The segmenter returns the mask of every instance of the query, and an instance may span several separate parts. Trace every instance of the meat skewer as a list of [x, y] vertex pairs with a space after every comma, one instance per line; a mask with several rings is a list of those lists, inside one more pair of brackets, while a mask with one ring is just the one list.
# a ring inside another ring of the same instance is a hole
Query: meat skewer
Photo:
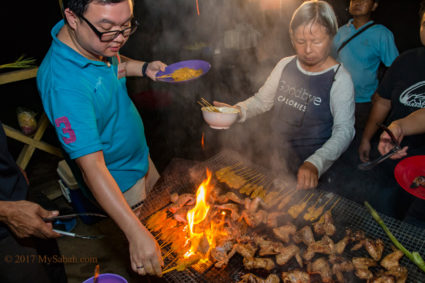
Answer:
[[301, 202], [302, 203], [296, 204], [292, 206], [288, 209], [288, 213], [290, 214], [293, 219], [295, 219], [300, 215], [307, 205], [308, 202], [314, 194], [313, 192], [306, 200]]

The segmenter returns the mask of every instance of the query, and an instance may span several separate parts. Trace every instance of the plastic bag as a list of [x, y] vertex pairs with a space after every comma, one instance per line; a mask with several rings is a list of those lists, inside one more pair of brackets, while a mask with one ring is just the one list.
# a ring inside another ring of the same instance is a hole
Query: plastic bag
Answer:
[[23, 108], [18, 106], [17, 110], [17, 114], [18, 122], [22, 132], [27, 136], [31, 135], [36, 131], [37, 127], [37, 122], [36, 117], [37, 113], [28, 109]]

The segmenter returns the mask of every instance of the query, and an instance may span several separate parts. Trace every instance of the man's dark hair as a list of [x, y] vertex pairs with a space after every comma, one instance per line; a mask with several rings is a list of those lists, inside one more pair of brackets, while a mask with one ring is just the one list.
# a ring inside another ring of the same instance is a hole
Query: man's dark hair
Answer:
[[425, 0], [423, 0], [420, 4], [419, 14], [420, 18], [421, 21], [422, 19], [422, 18], [425, 12]]
[[[63, 4], [62, 8], [64, 11], [67, 7], [68, 8], [72, 11], [79, 17], [83, 16], [83, 15], [87, 9], [88, 5], [93, 2], [104, 4], [119, 3], [128, 0], [63, 0]], [[66, 17], [65, 20], [66, 22]]]

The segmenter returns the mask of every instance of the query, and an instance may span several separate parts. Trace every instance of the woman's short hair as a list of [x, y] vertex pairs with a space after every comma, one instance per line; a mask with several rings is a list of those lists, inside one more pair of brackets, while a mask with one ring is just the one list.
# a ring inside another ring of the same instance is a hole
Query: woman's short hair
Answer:
[[335, 15], [334, 11], [330, 4], [324, 1], [310, 0], [312, 1], [307, 1], [300, 5], [294, 12], [289, 26], [290, 32], [294, 32], [301, 25], [317, 23], [321, 25], [326, 28], [328, 34], [332, 37], [334, 37], [338, 30], [338, 26], [337, 19]]

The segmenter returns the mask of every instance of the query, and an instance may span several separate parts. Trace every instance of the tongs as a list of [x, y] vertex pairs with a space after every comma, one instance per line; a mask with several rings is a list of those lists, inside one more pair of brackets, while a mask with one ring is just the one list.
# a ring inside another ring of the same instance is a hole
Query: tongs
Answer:
[[384, 155], [382, 155], [378, 158], [374, 160], [363, 163], [358, 165], [358, 169], [363, 170], [369, 170], [390, 157], [396, 153], [400, 150], [401, 150], [401, 147], [398, 141], [393, 134], [390, 129], [388, 129], [385, 125], [381, 124], [377, 125], [384, 130], [386, 132], [387, 132], [391, 139], [391, 144], [395, 145], [394, 146], [389, 152]]
[[[97, 213], [74, 213], [72, 214], [60, 215], [52, 217], [42, 219], [46, 222], [54, 222], [60, 220], [66, 220], [74, 218], [78, 216], [86, 216], [103, 217], [107, 217], [106, 215]], [[56, 229], [53, 229], [53, 231], [64, 236], [68, 236], [76, 238], [89, 239], [100, 239], [104, 237], [104, 235], [82, 235], [65, 231]]]

